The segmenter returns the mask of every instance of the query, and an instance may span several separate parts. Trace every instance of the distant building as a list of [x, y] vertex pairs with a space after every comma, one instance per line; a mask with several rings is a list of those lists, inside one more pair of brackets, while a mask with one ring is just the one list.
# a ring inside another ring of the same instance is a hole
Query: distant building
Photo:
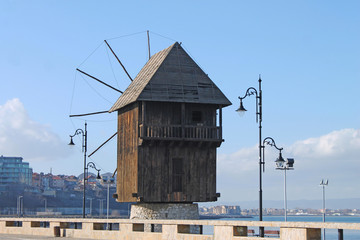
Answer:
[[31, 169], [28, 162], [23, 162], [23, 158], [21, 157], [4, 157], [2, 154], [0, 157], [0, 185], [7, 185], [19, 183], [30, 185], [32, 184], [32, 167]]
[[62, 177], [57, 176], [53, 176], [52, 179], [52, 186], [55, 188], [63, 188], [65, 186], [65, 182], [64, 179], [60, 178]]
[[209, 208], [204, 207], [200, 208], [200, 210], [201, 214], [205, 214], [222, 215], [241, 215], [242, 213], [240, 206], [228, 206], [220, 205], [222, 206], [218, 206], [208, 207]]

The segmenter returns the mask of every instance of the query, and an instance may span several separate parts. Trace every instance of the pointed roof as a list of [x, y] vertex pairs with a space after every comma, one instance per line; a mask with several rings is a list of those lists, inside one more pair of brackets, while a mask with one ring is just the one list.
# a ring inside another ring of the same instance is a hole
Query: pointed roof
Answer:
[[119, 98], [109, 111], [112, 112], [120, 109], [136, 101], [151, 101], [176, 102], [213, 104], [227, 106], [231, 105], [231, 103], [220, 90], [185, 51], [177, 41], [176, 43], [152, 56], [129, 86]]

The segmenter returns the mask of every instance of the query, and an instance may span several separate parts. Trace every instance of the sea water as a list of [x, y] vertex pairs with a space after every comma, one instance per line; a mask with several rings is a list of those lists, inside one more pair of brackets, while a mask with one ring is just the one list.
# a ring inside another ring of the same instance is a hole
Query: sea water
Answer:
[[[325, 221], [328, 222], [333, 222], [356, 223], [360, 223], [360, 216], [326, 216]], [[301, 215], [303, 216], [287, 216], [287, 222], [323, 222], [322, 216], [313, 216], [305, 215], [307, 216]], [[344, 236], [344, 240], [360, 240], [360, 230], [349, 230], [343, 229]], [[338, 240], [338, 229], [326, 229], [325, 234], [326, 240]], [[235, 221], [258, 221], [259, 219], [257, 215], [252, 218], [224, 218], [220, 220]], [[263, 216], [263, 221], [284, 221], [284, 216]], [[207, 228], [206, 229], [204, 225], [204, 234], [213, 234], [213, 229]], [[254, 227], [256, 234], [258, 234], [258, 227]], [[264, 228], [267, 230], [272, 230], [277, 228]], [[323, 229], [321, 232], [323, 233]], [[323, 240], [323, 235], [322, 238]]]

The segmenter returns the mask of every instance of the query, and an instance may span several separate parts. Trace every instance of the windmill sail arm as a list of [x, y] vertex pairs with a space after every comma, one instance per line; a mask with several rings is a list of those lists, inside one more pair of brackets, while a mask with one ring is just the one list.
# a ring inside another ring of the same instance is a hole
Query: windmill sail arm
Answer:
[[87, 156], [90, 157], [102, 147], [108, 142], [115, 136], [117, 135], [117, 132], [114, 134], [108, 139], [103, 143], [94, 151], [89, 155]]
[[93, 76], [77, 68], [76, 70], [85, 75], [99, 82], [112, 89], [121, 93], [123, 93], [123, 91], [117, 89], [108, 84]]
[[122, 63], [115, 53], [110, 46], [106, 40], [104, 40], [106, 44], [117, 60], [122, 67], [125, 72], [131, 81], [133, 81], [133, 80]]
[[117, 168], [116, 168], [112, 176], [113, 179], [117, 171]]
[[108, 111], [102, 111], [98, 112], [88, 113], [83, 114], [79, 114], [69, 115], [69, 117], [80, 117], [84, 116], [93, 115], [105, 113], [108, 113]]

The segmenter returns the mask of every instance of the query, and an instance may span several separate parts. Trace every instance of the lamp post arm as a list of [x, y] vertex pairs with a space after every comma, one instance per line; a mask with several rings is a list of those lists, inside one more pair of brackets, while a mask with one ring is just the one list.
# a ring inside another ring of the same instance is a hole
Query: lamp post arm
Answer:
[[94, 162], [89, 162], [86, 167], [85, 170], [86, 168], [87, 174], [88, 176], [88, 168], [90, 167], [94, 169], [98, 172], [97, 179], [101, 179], [100, 173], [101, 169], [96, 168], [96, 166]]
[[73, 135], [70, 135], [70, 137], [73, 137], [80, 134], [84, 135], [84, 131], [81, 129], [77, 129]]
[[274, 147], [281, 152], [283, 149], [282, 147], [278, 148], [280, 147], [277, 147], [274, 139], [270, 137], [266, 137], [263, 141], [263, 148], [265, 148], [265, 144], [269, 145]]
[[[279, 150], [280, 154], [283, 149], [282, 147], [277, 147], [274, 139], [270, 137], [266, 137], [263, 141], [263, 143], [261, 147], [263, 149], [262, 154], [262, 164], [265, 165], [265, 145], [268, 145], [274, 147], [278, 150]], [[265, 167], [264, 165], [263, 171], [265, 172]]]
[[94, 162], [89, 162], [87, 165], [87, 169], [90, 167], [96, 170], [96, 171], [100, 171], [101, 169], [96, 168], [96, 166]]
[[256, 97], [256, 122], [258, 122], [260, 117], [260, 122], [261, 120], [261, 107], [259, 103], [259, 100], [261, 104], [261, 97], [258, 93], [258, 91], [253, 87], [251, 87], [247, 89], [245, 95], [242, 97], [238, 97], [240, 100], [241, 101], [247, 97], [248, 96], [255, 95]]
[[246, 98], [247, 96], [256, 95], [256, 97], [258, 97], [258, 93], [256, 89], [253, 87], [251, 87], [247, 89], [245, 94], [244, 97], [239, 97], [241, 96], [237, 97], [241, 100]]
[[87, 151], [87, 145], [86, 147], [87, 143], [86, 145], [87, 138], [86, 140], [87, 137], [86, 124], [85, 122], [85, 133], [84, 130], [81, 129], [77, 129], [73, 135], [68, 135], [72, 138], [71, 139], [77, 135], [80, 135], [81, 133], [82, 137], [82, 151], [85, 152]]

